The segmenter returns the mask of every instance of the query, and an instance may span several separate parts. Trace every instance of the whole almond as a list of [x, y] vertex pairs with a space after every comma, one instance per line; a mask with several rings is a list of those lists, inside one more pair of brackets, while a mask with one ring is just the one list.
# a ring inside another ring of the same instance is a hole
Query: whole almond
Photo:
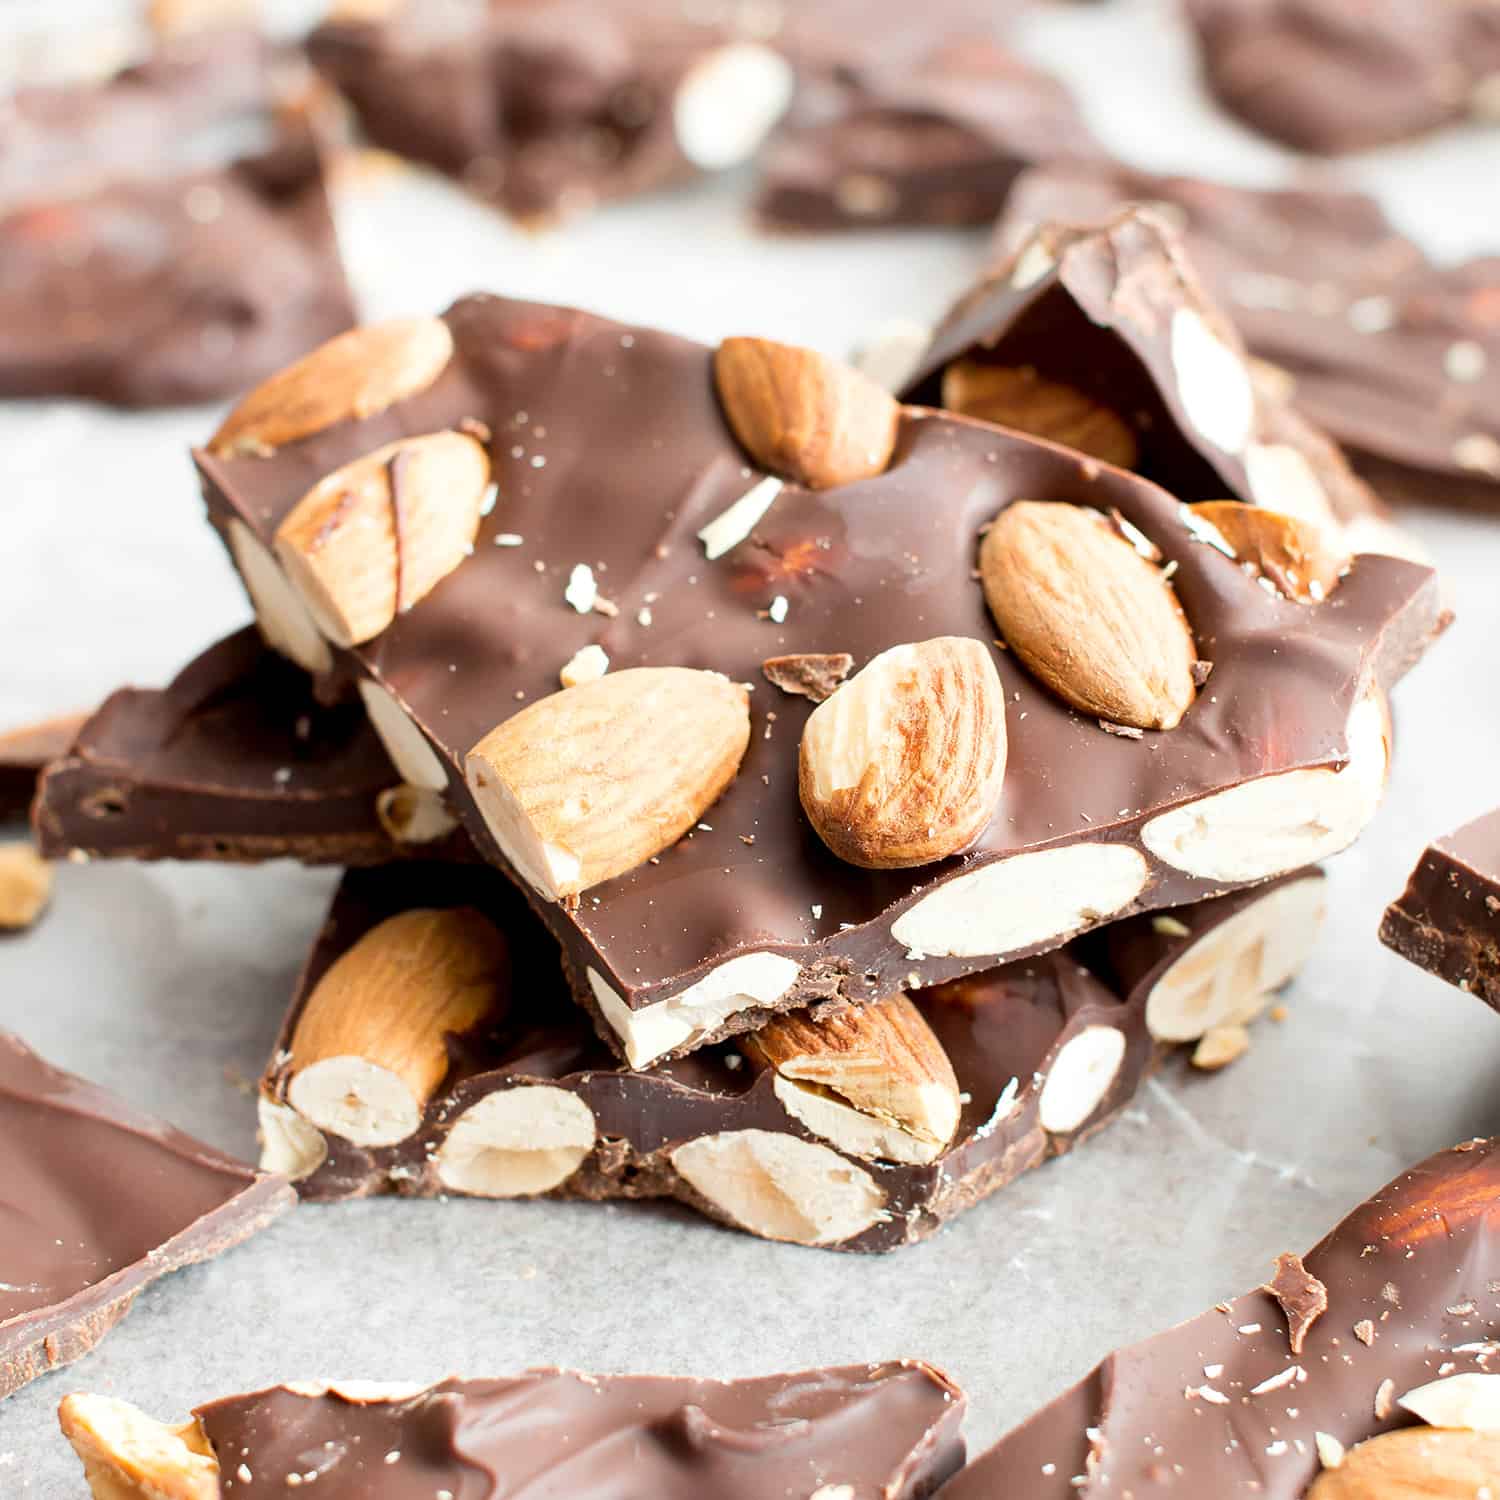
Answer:
[[1195, 698], [1195, 648], [1185, 617], [1168, 581], [1098, 514], [1065, 502], [1016, 501], [1000, 513], [985, 536], [980, 555], [981, 578], [990, 609], [1008, 645], [1033, 674], [1074, 707], [1112, 723], [1144, 729], [1174, 728]]
[[804, 727], [799, 757], [799, 788], [804, 811], [824, 843], [845, 862], [867, 868], [901, 868], [926, 864], [961, 852], [971, 846], [991, 821], [1000, 800], [1007, 755], [1004, 692], [988, 645], [965, 637], [943, 637], [883, 651], [814, 711]]
[[814, 489], [828, 488], [881, 474], [889, 465], [899, 433], [900, 407], [891, 395], [855, 369], [816, 352], [761, 339], [732, 337], [720, 345], [715, 358], [715, 377], [720, 400], [736, 437], [758, 465]]
[[255, 388], [232, 410], [209, 444], [209, 451], [221, 458], [264, 454], [348, 420], [366, 419], [431, 386], [450, 362], [454, 348], [451, 332], [441, 319], [428, 317], [397, 320], [357, 328], [335, 337]]
[[550, 899], [566, 898], [633, 869], [665, 849], [693, 827], [733, 780], [749, 742], [748, 691], [715, 672], [670, 667], [626, 669], [549, 695], [499, 725], [470, 751], [466, 764], [468, 782], [480, 812], [501, 849], [525, 879]]
[[945, 369], [942, 382], [942, 402], [945, 409], [1053, 441], [1120, 468], [1134, 469], [1140, 450], [1132, 430], [1120, 416], [1069, 385], [1041, 378], [1033, 368], [995, 365], [971, 360], [957, 360]]
[[1381, 1434], [1346, 1450], [1338, 1466], [1323, 1471], [1307, 1492], [1308, 1500], [1473, 1500], [1495, 1486], [1500, 1472], [1500, 1435], [1452, 1429], [1410, 1427]]
[[1254, 505], [1229, 500], [1195, 503], [1188, 508], [1198, 524], [1192, 529], [1201, 537], [1200, 527], [1212, 527], [1211, 539], [1257, 575], [1266, 578], [1285, 598], [1305, 603], [1319, 603], [1335, 589], [1350, 565], [1350, 556], [1326, 529], [1310, 521]]
[[283, 520], [276, 534], [276, 553], [324, 634], [345, 648], [374, 638], [401, 612], [421, 600], [472, 551], [491, 474], [485, 449], [473, 438], [457, 432], [445, 432], [398, 440], [345, 466], [317, 483]]

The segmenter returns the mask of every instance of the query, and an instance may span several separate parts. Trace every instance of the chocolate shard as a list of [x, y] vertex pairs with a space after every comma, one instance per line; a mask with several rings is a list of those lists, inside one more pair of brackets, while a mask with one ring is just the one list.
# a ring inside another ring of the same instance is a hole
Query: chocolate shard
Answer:
[[147, 1119], [86, 1081], [46, 1064], [14, 1036], [0, 1032], [0, 1140], [8, 1161], [0, 1185], [0, 1208], [6, 1221], [5, 1276], [0, 1286], [0, 1397], [89, 1351], [123, 1316], [141, 1288], [172, 1270], [217, 1255], [260, 1230], [296, 1200], [284, 1178], [259, 1173], [156, 1120]]
[[64, 755], [72, 745], [88, 716], [83, 714], [70, 714], [22, 726], [0, 734], [0, 823], [25, 817], [31, 805], [42, 772], [48, 764]]
[[1489, 0], [1452, 0], [1438, 7], [1385, 3], [1352, 7], [1344, 0], [1189, 0], [1186, 13], [1197, 34], [1206, 82], [1225, 108], [1259, 131], [1299, 150], [1332, 155], [1405, 139], [1471, 118], [1492, 119], [1497, 114], [1493, 80], [1500, 71], [1500, 20]]
[[[1257, 190], [1197, 179], [1153, 175], [1102, 161], [1039, 166], [1019, 178], [995, 231], [995, 250], [1006, 257], [1044, 221], [1099, 222], [1130, 202], [1150, 205], [1178, 226], [1193, 264], [1238, 327], [1252, 353], [1269, 365], [1270, 383], [1288, 393], [1296, 408], [1346, 447], [1361, 475], [1388, 497], [1494, 507], [1500, 500], [1500, 259], [1486, 258], [1440, 267], [1392, 225], [1375, 199], [1360, 193], [1327, 189]], [[1380, 550], [1367, 522], [1354, 535], [1357, 550]]]
[[412, 856], [472, 859], [469, 841], [453, 834], [421, 842], [396, 838], [381, 821], [377, 804], [400, 780], [358, 704], [320, 705], [304, 674], [263, 645], [252, 626], [220, 641], [190, 663], [165, 690], [117, 690], [79, 730], [68, 752], [49, 765], [41, 783], [33, 820], [40, 848], [50, 858], [210, 859], [248, 862], [289, 856], [311, 864], [366, 865]]
[[1328, 1288], [1307, 1270], [1300, 1256], [1286, 1251], [1278, 1257], [1276, 1273], [1273, 1279], [1261, 1288], [1275, 1298], [1280, 1305], [1287, 1321], [1289, 1344], [1293, 1354], [1301, 1355], [1309, 1329], [1328, 1310]]
[[1030, 163], [1059, 155], [1089, 157], [1101, 153], [1063, 84], [995, 44], [971, 38], [941, 47], [913, 67], [877, 68], [855, 77], [825, 117], [785, 132], [767, 154], [755, 206], [761, 222], [773, 228], [819, 231], [884, 226], [987, 225], [1001, 209], [1018, 174]]
[[774, 1497], [925, 1499], [963, 1464], [964, 1395], [944, 1374], [921, 1361], [911, 1360], [730, 1381], [532, 1370], [506, 1379], [449, 1379], [423, 1389], [364, 1382], [290, 1384], [197, 1406], [190, 1422], [171, 1428], [108, 1396], [69, 1396], [59, 1411], [63, 1429], [83, 1460], [96, 1500], [147, 1500], [170, 1492], [203, 1500], [281, 1496], [305, 1484], [332, 1500], [427, 1500], [434, 1495], [493, 1500], [549, 1489], [585, 1500], [637, 1496], [654, 1500], [770, 1500]]
[[1429, 845], [1414, 868], [1403, 894], [1385, 910], [1379, 933], [1381, 941], [1412, 963], [1500, 1009], [1500, 814], [1500, 810], [1485, 815]]
[[[1306, 1335], [1301, 1355], [1292, 1352], [1276, 1303], [1264, 1289], [1254, 1291], [1150, 1340], [1115, 1352], [1082, 1381], [976, 1458], [943, 1492], [944, 1500], [988, 1500], [1022, 1493], [1037, 1500], [1150, 1494], [1166, 1489], [1199, 1496], [1253, 1491], [1267, 1500], [1301, 1500], [1320, 1471], [1320, 1460], [1412, 1420], [1395, 1398], [1435, 1380], [1485, 1371], [1494, 1356], [1500, 1274], [1500, 1141], [1475, 1141], [1438, 1155], [1407, 1172], [1350, 1215], [1304, 1258], [1307, 1272], [1327, 1288], [1328, 1309]], [[1373, 1344], [1357, 1335], [1361, 1324], [1380, 1329]], [[1377, 1415], [1376, 1391], [1389, 1392]]]

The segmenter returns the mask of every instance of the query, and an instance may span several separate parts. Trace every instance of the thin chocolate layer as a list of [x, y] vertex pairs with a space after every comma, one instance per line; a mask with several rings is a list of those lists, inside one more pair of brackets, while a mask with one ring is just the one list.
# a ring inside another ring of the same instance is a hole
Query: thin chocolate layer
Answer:
[[943, 1491], [944, 1500], [989, 1500], [1172, 1494], [1298, 1500], [1319, 1471], [1319, 1433], [1346, 1447], [1412, 1421], [1394, 1399], [1441, 1376], [1490, 1370], [1500, 1329], [1500, 1143], [1471, 1141], [1413, 1168], [1351, 1214], [1305, 1257], [1306, 1270], [1327, 1289], [1327, 1307], [1293, 1349], [1286, 1314], [1265, 1290], [1254, 1291], [1155, 1338], [1112, 1354], [1093, 1373], [979, 1457]]
[[260, 1173], [128, 1107], [83, 1080], [49, 1066], [12, 1035], [0, 1033], [0, 1143], [6, 1162], [0, 1177], [0, 1241], [4, 1246], [4, 1280], [0, 1284], [0, 1398], [51, 1369], [81, 1357], [123, 1317], [140, 1288], [173, 1269], [212, 1257], [256, 1232], [296, 1200], [284, 1179]]
[[78, 714], [62, 716], [11, 730], [0, 735], [0, 823], [25, 817], [32, 803], [41, 774], [48, 764], [64, 755], [71, 747], [88, 716]]
[[1494, 80], [1500, 72], [1500, 17], [1490, 0], [1445, 0], [1433, 5], [1397, 0], [1188, 0], [1187, 17], [1197, 31], [1206, 81], [1225, 108], [1262, 133], [1300, 150], [1335, 155], [1401, 140], [1467, 119], [1494, 120], [1500, 112]]
[[[197, 454], [212, 519], [223, 530], [237, 520], [267, 543], [295, 503], [324, 475], [398, 437], [482, 422], [500, 496], [467, 559], [367, 647], [336, 653], [338, 671], [390, 690], [440, 757], [451, 803], [487, 859], [502, 858], [463, 781], [462, 756], [498, 722], [557, 687], [559, 669], [584, 645], [601, 645], [614, 668], [672, 664], [717, 669], [734, 681], [755, 682], [768, 655], [847, 650], [860, 665], [885, 647], [946, 634], [993, 640], [994, 627], [972, 570], [979, 531], [1011, 500], [1062, 500], [1118, 513], [1159, 547], [1214, 677], [1177, 730], [1136, 739], [1117, 737], [1062, 704], [1007, 652], [996, 659], [1007, 700], [1011, 766], [998, 813], [970, 854], [916, 871], [862, 871], [840, 863], [810, 831], [797, 801], [796, 748], [811, 703], [757, 686], [750, 744], [736, 780], [695, 831], [652, 862], [586, 893], [576, 910], [544, 906], [583, 1003], [608, 1012], [610, 1033], [640, 1032], [640, 1010], [681, 994], [734, 958], [751, 958], [755, 983], [736, 978], [739, 1009], [701, 1023], [667, 1006], [645, 1019], [659, 1034], [636, 1060], [688, 1049], [759, 1021], [766, 1008], [875, 999], [909, 983], [931, 984], [1047, 948], [1108, 918], [1204, 898], [1247, 879], [1195, 873], [1148, 849], [1142, 830], [1159, 814], [1278, 772], [1346, 764], [1350, 713], [1403, 674], [1445, 621], [1430, 571], [1388, 558], [1362, 555], [1325, 605], [1298, 605], [1272, 595], [1215, 548], [1194, 541], [1172, 494], [1049, 444], [935, 412], [907, 411], [891, 468], [879, 477], [815, 493], [787, 483], [749, 538], [711, 562], [696, 534], [761, 480], [733, 438], [716, 402], [706, 347], [572, 311], [478, 295], [446, 314], [457, 352], [435, 384], [375, 417], [336, 425], [261, 458]], [[1079, 911], [1006, 934], [1010, 898], [984, 911], [984, 934], [908, 943], [917, 903], [1012, 856], [1079, 847]], [[588, 566], [611, 614], [578, 614], [563, 599], [576, 566]], [[1106, 868], [1130, 893], [1090, 896]], [[1143, 316], [1155, 316], [1150, 284], [1133, 284]], [[1285, 860], [1293, 867], [1331, 851], [1313, 844]]]
[[1411, 962], [1500, 1009], [1500, 813], [1491, 812], [1430, 845], [1411, 874], [1403, 895], [1386, 909], [1380, 928], [1380, 940]]
[[373, 865], [412, 855], [472, 860], [471, 846], [461, 834], [417, 845], [393, 838], [377, 815], [377, 798], [400, 781], [358, 704], [319, 705], [304, 673], [265, 647], [252, 626], [221, 641], [193, 660], [165, 690], [123, 689], [113, 694], [76, 734], [68, 754], [53, 761], [42, 780], [33, 819], [40, 848], [48, 858], [210, 859], [251, 862], [287, 856], [312, 864]]
[[1129, 201], [1148, 203], [1178, 223], [1195, 267], [1236, 324], [1252, 352], [1285, 374], [1285, 389], [1300, 410], [1351, 450], [1357, 465], [1384, 495], [1493, 506], [1500, 502], [1500, 260], [1491, 258], [1440, 268], [1394, 228], [1374, 199], [1359, 193], [1325, 190], [1256, 190], [1189, 178], [1156, 176], [1110, 163], [1050, 163], [1019, 178], [996, 230], [996, 250], [1007, 256], [1043, 221], [1095, 222], [1109, 218]]

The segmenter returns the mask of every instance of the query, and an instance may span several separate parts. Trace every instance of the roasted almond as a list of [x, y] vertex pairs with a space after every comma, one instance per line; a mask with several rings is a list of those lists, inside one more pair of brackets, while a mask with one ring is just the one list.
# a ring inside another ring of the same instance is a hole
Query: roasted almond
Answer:
[[776, 1092], [787, 1110], [811, 1131], [854, 1155], [918, 1163], [934, 1160], [953, 1138], [961, 1112], [959, 1088], [950, 1060], [926, 1019], [907, 996], [900, 994], [817, 1021], [801, 1011], [774, 1017], [742, 1043], [748, 1057], [775, 1070]]
[[1194, 535], [1218, 547], [1259, 577], [1266, 578], [1285, 598], [1305, 603], [1317, 603], [1328, 597], [1348, 569], [1351, 557], [1327, 529], [1312, 522], [1255, 505], [1226, 500], [1189, 505]]
[[449, 363], [454, 348], [450, 330], [440, 319], [427, 317], [397, 320], [357, 328], [335, 337], [255, 388], [237, 404], [211, 440], [208, 449], [218, 457], [262, 455], [345, 421], [368, 418], [432, 386]]
[[427, 594], [472, 551], [490, 478], [488, 456], [476, 439], [455, 431], [402, 439], [354, 461], [322, 479], [297, 504], [277, 529], [275, 544], [279, 560], [323, 633], [346, 648], [372, 639]]
[[941, 400], [945, 409], [1055, 442], [1123, 469], [1134, 469], [1140, 452], [1133, 431], [1120, 416], [1069, 385], [1043, 378], [1030, 366], [1013, 367], [960, 359], [949, 365], [943, 373]]
[[1028, 669], [1067, 702], [1091, 716], [1144, 730], [1174, 728], [1195, 698], [1195, 650], [1188, 624], [1167, 579], [1098, 514], [1068, 503], [1019, 501], [1004, 508], [985, 535], [980, 555], [981, 574], [988, 605], [1007, 643]]
[[111, 1397], [74, 1393], [63, 1397], [57, 1412], [62, 1431], [80, 1459], [94, 1500], [221, 1500], [220, 1466], [201, 1425], [196, 1419], [174, 1427], [156, 1421], [129, 1403]]
[[1323, 1471], [1308, 1490], [1308, 1500], [1472, 1500], [1495, 1487], [1500, 1471], [1500, 1435], [1460, 1430], [1412, 1427], [1384, 1433], [1346, 1450], [1337, 1466]]
[[749, 743], [750, 725], [747, 689], [714, 672], [671, 667], [627, 669], [547, 696], [497, 726], [467, 754], [466, 775], [479, 810], [503, 853], [529, 883], [550, 899], [569, 897], [636, 867], [674, 843], [694, 825], [732, 782]]
[[33, 925], [46, 906], [52, 890], [52, 868], [36, 851], [28, 841], [0, 842], [0, 931], [23, 929]]
[[736, 437], [758, 465], [814, 489], [828, 488], [881, 474], [889, 465], [899, 433], [900, 407], [891, 395], [855, 369], [816, 352], [765, 340], [741, 337], [724, 340], [715, 356], [715, 377], [720, 400]]
[[925, 864], [962, 852], [973, 844], [993, 817], [1001, 796], [1007, 753], [1004, 693], [989, 646], [965, 637], [942, 637], [890, 649], [878, 655], [809, 716], [801, 739], [798, 786], [804, 811], [822, 840], [843, 861], [866, 868], [901, 868]]

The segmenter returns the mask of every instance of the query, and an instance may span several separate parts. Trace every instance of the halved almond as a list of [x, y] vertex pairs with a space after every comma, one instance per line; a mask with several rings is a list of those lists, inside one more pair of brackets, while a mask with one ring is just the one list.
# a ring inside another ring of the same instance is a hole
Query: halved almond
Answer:
[[994, 816], [1002, 791], [1007, 751], [1004, 693], [989, 646], [964, 637], [942, 637], [883, 651], [812, 713], [803, 731], [799, 759], [799, 788], [803, 808], [818, 835], [840, 859], [867, 868], [902, 868], [924, 864], [962, 852], [973, 844]]
[[545, 697], [493, 729], [467, 756], [465, 773], [479, 811], [503, 853], [526, 880], [550, 900], [571, 896], [634, 868], [673, 844], [700, 819], [734, 779], [749, 742], [750, 724], [747, 689], [714, 672], [670, 667], [626, 669]]
[[368, 641], [387, 627], [399, 613], [419, 602], [472, 551], [491, 474], [485, 449], [471, 437], [457, 432], [441, 432], [391, 443], [326, 476], [303, 497], [278, 527], [274, 544], [282, 565], [323, 633], [344, 648]]
[[1099, 514], [1065, 502], [1016, 501], [1001, 512], [985, 535], [980, 554], [981, 575], [988, 605], [1008, 644], [1029, 670], [1066, 701], [1091, 716], [1145, 730], [1174, 728], [1195, 698], [1195, 646], [1185, 617], [1168, 580]]
[[[1305, 603], [1316, 603], [1328, 598], [1350, 566], [1350, 556], [1329, 530], [1309, 520], [1287, 515], [1260, 506], [1226, 500], [1196, 503], [1188, 507], [1194, 520], [1193, 533], [1228, 553], [1257, 576], [1265, 578], [1286, 598]], [[1211, 534], [1205, 538], [1201, 529], [1207, 527]]]
[[760, 339], [739, 337], [725, 340], [716, 353], [714, 370], [719, 397], [735, 435], [757, 464], [817, 490], [882, 474], [891, 460], [898, 434], [901, 408], [890, 394], [854, 368], [813, 351]]
[[1307, 1492], [1307, 1500], [1473, 1500], [1495, 1487], [1500, 1471], [1500, 1435], [1424, 1427], [1411, 1427], [1381, 1434], [1347, 1449], [1337, 1467], [1323, 1470]]
[[452, 358], [454, 347], [449, 327], [436, 317], [399, 319], [357, 328], [335, 337], [255, 388], [237, 404], [210, 441], [209, 450], [218, 457], [262, 455], [345, 421], [369, 418], [433, 385]]

